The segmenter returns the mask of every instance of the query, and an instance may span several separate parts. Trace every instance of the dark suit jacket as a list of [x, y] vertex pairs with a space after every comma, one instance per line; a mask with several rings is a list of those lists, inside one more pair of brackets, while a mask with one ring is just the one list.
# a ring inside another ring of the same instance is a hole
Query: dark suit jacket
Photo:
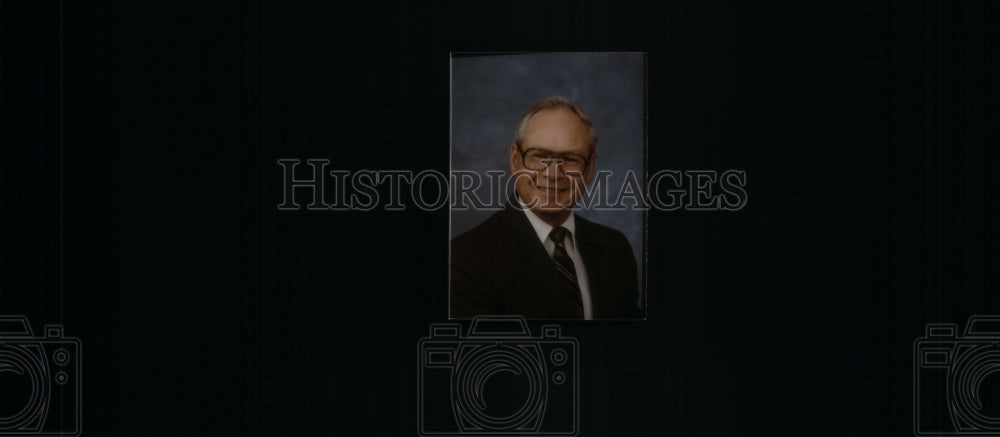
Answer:
[[[450, 311], [453, 318], [469, 318], [479, 315], [519, 315], [529, 318], [554, 319], [575, 319], [571, 304], [560, 286], [560, 276], [524, 212], [508, 204], [504, 210], [498, 211], [478, 226], [452, 240], [451, 249]], [[588, 221], [577, 214], [575, 218], [577, 249], [584, 263], [589, 283], [594, 318], [642, 318], [638, 302], [638, 277], [636, 263], [631, 246], [623, 234], [613, 229]]]

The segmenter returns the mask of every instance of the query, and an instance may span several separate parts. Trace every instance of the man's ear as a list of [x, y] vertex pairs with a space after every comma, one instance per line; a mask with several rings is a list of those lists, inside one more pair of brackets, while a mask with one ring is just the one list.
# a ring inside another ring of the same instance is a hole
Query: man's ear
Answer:
[[518, 163], [521, 157], [516, 143], [512, 142], [511, 147], [509, 161], [511, 175], [518, 171], [519, 167]]
[[583, 175], [584, 181], [585, 184], [589, 184], [594, 172], [596, 165], [597, 156], [596, 152], [592, 153], [586, 169]]

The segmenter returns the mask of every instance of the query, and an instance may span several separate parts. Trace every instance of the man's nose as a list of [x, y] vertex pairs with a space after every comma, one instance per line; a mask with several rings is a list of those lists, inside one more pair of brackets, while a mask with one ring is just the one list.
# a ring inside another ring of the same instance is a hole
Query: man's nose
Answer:
[[553, 179], [559, 178], [565, 176], [565, 172], [563, 168], [563, 164], [562, 160], [555, 159], [549, 162], [548, 161], [546, 168], [543, 173], [546, 178]]

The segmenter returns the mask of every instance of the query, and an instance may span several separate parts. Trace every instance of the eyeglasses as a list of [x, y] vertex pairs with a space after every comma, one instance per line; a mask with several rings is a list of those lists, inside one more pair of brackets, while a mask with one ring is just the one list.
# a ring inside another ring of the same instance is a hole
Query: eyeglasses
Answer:
[[519, 150], [525, 167], [530, 170], [537, 171], [545, 170], [550, 165], [556, 164], [563, 168], [563, 172], [583, 172], [589, 164], [589, 160], [584, 156], [572, 153], [557, 153], [542, 149], [534, 148], [530, 148], [523, 150]]

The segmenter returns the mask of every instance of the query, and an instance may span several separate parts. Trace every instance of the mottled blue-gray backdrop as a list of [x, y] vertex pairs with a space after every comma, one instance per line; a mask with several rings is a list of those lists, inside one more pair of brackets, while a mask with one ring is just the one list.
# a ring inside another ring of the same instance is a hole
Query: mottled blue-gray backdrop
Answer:
[[[632, 170], [644, 185], [644, 53], [546, 53], [531, 54], [454, 57], [452, 61], [452, 119], [451, 170], [472, 170], [484, 174], [488, 170], [503, 170], [509, 174], [508, 155], [516, 125], [523, 114], [535, 101], [548, 96], [561, 95], [578, 104], [591, 118], [598, 139], [596, 170], [612, 170], [608, 192], [613, 196], [620, 192], [626, 171]], [[577, 214], [623, 232], [631, 243], [643, 278], [643, 211], [628, 209], [621, 211], [578, 210]], [[495, 211], [491, 210], [451, 210], [451, 234], [453, 238], [477, 225]], [[485, 183], [476, 193], [485, 200], [490, 188]]]

